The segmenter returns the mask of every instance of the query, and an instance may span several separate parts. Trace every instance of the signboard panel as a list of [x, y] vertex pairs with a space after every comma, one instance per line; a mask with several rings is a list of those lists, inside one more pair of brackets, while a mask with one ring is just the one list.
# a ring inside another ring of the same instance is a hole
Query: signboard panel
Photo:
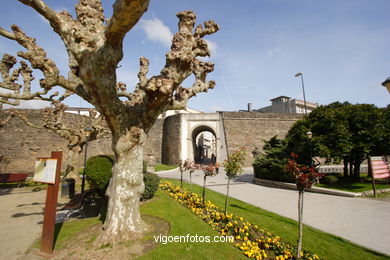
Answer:
[[371, 157], [371, 161], [373, 177], [376, 179], [380, 179], [390, 177], [390, 171], [388, 163], [386, 156], [374, 156], [376, 157]]
[[57, 159], [48, 158], [44, 158], [42, 159], [38, 159], [35, 163], [35, 171], [33, 179], [33, 181], [38, 182], [53, 184], [55, 183], [56, 170], [57, 164]]

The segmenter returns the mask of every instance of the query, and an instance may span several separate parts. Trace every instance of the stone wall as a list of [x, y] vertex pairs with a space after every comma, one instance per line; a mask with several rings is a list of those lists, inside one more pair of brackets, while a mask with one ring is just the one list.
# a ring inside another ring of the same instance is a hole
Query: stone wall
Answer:
[[[16, 172], [20, 171], [29, 172], [33, 172], [36, 157], [48, 157], [52, 151], [60, 150], [64, 152], [63, 161], [63, 168], [66, 164], [67, 152], [67, 141], [50, 130], [33, 128], [26, 125], [19, 118], [15, 117], [9, 121], [9, 123], [0, 129], [0, 156], [4, 156], [9, 163], [1, 163], [0, 168], [0, 172]], [[277, 114], [254, 112], [220, 112], [227, 143], [226, 145], [229, 153], [241, 147], [245, 147], [248, 153], [246, 161], [246, 166], [250, 166], [253, 161], [251, 151], [258, 147], [261, 151], [264, 144], [264, 140], [268, 140], [275, 135], [282, 139], [291, 127], [303, 115], [293, 114]], [[183, 120], [182, 115], [181, 114], [170, 116], [165, 119], [159, 119], [150, 131], [144, 150], [144, 159], [150, 165], [162, 162], [166, 164], [177, 164], [181, 154], [181, 124]], [[111, 138], [106, 138], [93, 141], [88, 144], [88, 157], [104, 154], [112, 154], [111, 143]], [[42, 110], [23, 110], [28, 116], [29, 120], [38, 125], [42, 115]], [[66, 114], [66, 121], [70, 124], [78, 120], [83, 120], [84, 117], [76, 114]], [[84, 153], [80, 157], [79, 165], [83, 166]], [[0, 119], [4, 118], [4, 113], [0, 112]]]
[[[51, 130], [34, 128], [26, 125], [20, 118], [14, 116], [6, 125], [0, 129], [0, 154], [4, 159], [0, 165], [0, 173], [7, 172], [33, 172], [35, 165], [35, 159], [39, 157], [49, 157], [52, 151], [63, 151], [63, 159], [62, 168], [65, 169], [68, 154], [67, 149], [67, 140], [59, 136]], [[159, 163], [161, 159], [162, 131], [163, 120], [158, 120], [149, 133], [149, 137], [145, 144], [144, 155], [144, 159], [151, 164]], [[88, 146], [87, 157], [98, 155], [109, 154], [113, 154], [111, 147], [111, 138], [105, 138], [89, 142]], [[41, 125], [42, 110], [20, 110], [28, 116], [29, 121], [37, 125]], [[72, 122], [83, 120], [83, 116], [67, 113], [65, 119], [65, 124], [72, 124]], [[79, 166], [83, 168], [84, 158], [84, 152], [80, 155]], [[0, 111], [0, 120], [5, 118], [5, 114]]]
[[149, 165], [153, 165], [157, 164], [161, 162], [162, 147], [163, 131], [163, 126], [164, 120], [162, 119], [158, 119], [155, 123], [151, 130], [149, 132], [148, 138], [145, 145], [144, 150], [144, 159], [147, 163]]
[[264, 145], [264, 140], [268, 140], [272, 137], [276, 135], [280, 138], [284, 138], [287, 133], [293, 124], [302, 117], [302, 115], [296, 114], [279, 114], [255, 112], [223, 112], [221, 114], [223, 118], [224, 129], [227, 143], [228, 154], [242, 147], [246, 147], [247, 155], [245, 165], [250, 166], [253, 162], [252, 152], [257, 146], [261, 152]]
[[162, 149], [161, 162], [165, 164], [172, 165], [177, 165], [178, 160], [180, 159], [181, 147], [181, 135], [180, 131], [181, 127], [181, 114], [171, 116], [167, 117], [164, 121], [163, 128]]

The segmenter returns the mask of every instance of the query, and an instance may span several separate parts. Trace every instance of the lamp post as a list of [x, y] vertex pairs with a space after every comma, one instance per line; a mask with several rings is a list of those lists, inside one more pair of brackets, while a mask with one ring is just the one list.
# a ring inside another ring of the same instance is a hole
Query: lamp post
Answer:
[[94, 129], [90, 126], [88, 126], [84, 128], [84, 132], [86, 137], [85, 149], [84, 160], [84, 166], [82, 180], [81, 193], [84, 193], [85, 189], [85, 181], [86, 165], [87, 155], [88, 143], [90, 135], [93, 130]]
[[388, 77], [383, 83], [382, 81], [382, 86], [386, 87], [389, 93], [390, 93], [390, 77]]
[[312, 137], [312, 132], [310, 131], [309, 130], [306, 134], [306, 135], [309, 140], [309, 144], [310, 160], [310, 168], [312, 165], [312, 160], [313, 162], [312, 157], [312, 145], [311, 141]]
[[303, 73], [301, 72], [298, 73], [297, 74], [296, 72], [295, 77], [299, 77], [300, 75], [301, 79], [301, 80], [303, 92], [304, 101], [305, 115], [307, 115], [307, 107], [305, 95], [304, 82], [303, 77]]

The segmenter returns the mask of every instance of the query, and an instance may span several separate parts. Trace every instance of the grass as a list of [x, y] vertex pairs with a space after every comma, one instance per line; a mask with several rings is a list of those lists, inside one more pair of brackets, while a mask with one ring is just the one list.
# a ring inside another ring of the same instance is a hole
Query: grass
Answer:
[[[185, 235], [189, 234], [193, 236], [198, 235], [215, 236], [219, 234], [187, 209], [180, 205], [163, 191], [158, 190], [155, 197], [149, 202], [141, 205], [141, 213], [156, 216], [164, 219], [170, 223], [170, 228], [169, 235], [175, 236]], [[304, 226], [303, 247], [319, 255], [321, 259], [340, 260], [348, 259], [353, 260], [368, 259], [372, 260], [381, 259], [390, 259], [390, 257], [369, 250], [338, 237], [322, 232], [310, 227]], [[168, 243], [162, 244], [137, 259], [215, 259], [222, 255], [225, 259], [248, 259], [239, 250], [228, 243]], [[297, 222], [292, 220], [261, 209], [238, 200], [230, 198], [230, 202], [229, 211], [238, 216], [242, 216], [248, 221], [264, 228], [293, 245], [295, 245], [297, 237]], [[76, 233], [81, 232], [88, 227], [100, 222], [97, 218], [92, 218], [67, 222], [56, 227], [56, 239], [55, 248], [60, 249], [64, 247], [65, 241], [73, 238]], [[222, 208], [224, 204], [225, 196], [210, 190], [206, 190], [206, 198]], [[193, 191], [201, 195], [202, 187], [193, 184]], [[178, 185], [181, 181], [173, 180], [168, 180]], [[184, 182], [184, 187], [188, 189], [190, 184]]]
[[[361, 180], [363, 181], [359, 182], [354, 180], [345, 179], [341, 177], [339, 178], [338, 182], [337, 182], [333, 184], [317, 184], [314, 186], [320, 187], [339, 190], [353, 192], [359, 192], [368, 191], [372, 190], [372, 183], [371, 179], [365, 176], [363, 176]], [[376, 180], [376, 190], [390, 188], [390, 185], [389, 185], [387, 180]]]
[[[383, 193], [379, 193], [375, 194], [377, 195], [376, 199], [382, 199], [389, 198], [390, 196], [390, 192], [381, 192]], [[374, 198], [374, 195], [370, 195], [366, 197], [373, 198]]]
[[177, 168], [177, 166], [173, 165], [158, 164], [156, 165], [155, 166], [154, 171], [157, 172], [162, 171], [169, 170]]
[[[317, 253], [321, 259], [338, 260], [343, 260], [347, 259], [354, 260], [364, 260], [368, 259], [372, 260], [377, 259], [390, 259], [390, 257], [381, 254], [352, 243], [342, 238], [326, 233], [304, 225], [303, 243], [303, 247], [313, 253]], [[252, 224], [256, 224], [266, 229], [275, 235], [279, 235], [283, 239], [293, 245], [295, 245], [297, 240], [298, 226], [297, 222], [295, 221], [278, 215], [261, 209], [238, 200], [231, 198], [229, 200], [229, 212], [232, 212], [234, 215], [243, 217]], [[211, 190], [206, 190], [206, 199], [211, 201], [219, 207], [224, 208], [225, 196]], [[201, 194], [202, 191], [202, 187], [193, 184], [192, 190], [196, 193]], [[176, 184], [180, 186], [180, 181], [174, 180], [168, 180]], [[184, 188], [189, 189], [189, 184], [184, 182]]]

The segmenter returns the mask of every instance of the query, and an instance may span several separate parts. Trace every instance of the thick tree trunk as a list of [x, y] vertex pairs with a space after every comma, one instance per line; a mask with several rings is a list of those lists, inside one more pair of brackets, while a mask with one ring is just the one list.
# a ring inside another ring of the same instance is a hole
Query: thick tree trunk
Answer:
[[354, 175], [357, 180], [360, 180], [360, 159], [359, 161], [355, 161], [354, 164]]
[[302, 250], [302, 246], [303, 228], [303, 199], [304, 191], [299, 190], [298, 205], [298, 215], [299, 231], [297, 243], [297, 259], [299, 259], [301, 258], [301, 254], [300, 253]]
[[347, 178], [349, 176], [348, 171], [348, 158], [346, 157], [345, 156], [343, 160], [344, 166], [343, 170], [344, 172], [344, 178]]
[[[112, 176], [106, 194], [108, 197], [108, 207], [106, 219], [103, 227], [103, 231], [98, 239], [96, 243], [101, 245], [109, 243], [113, 245], [121, 241], [132, 240], [141, 238], [147, 229], [147, 225], [141, 219], [139, 207], [140, 198], [144, 188], [142, 169], [143, 146], [146, 136], [142, 129], [134, 127], [124, 135], [119, 138], [113, 138], [113, 150], [115, 151], [116, 159], [112, 171]], [[115, 139], [119, 140], [115, 143]]]
[[351, 177], [354, 176], [353, 171], [353, 166], [352, 159], [349, 163], [349, 174]]
[[65, 174], [64, 178], [71, 178], [75, 179], [77, 185], [81, 183], [81, 179], [79, 175], [79, 166], [78, 168], [79, 162], [80, 154], [82, 151], [81, 147], [77, 146], [76, 146], [68, 150], [69, 151], [67, 161], [66, 171]]

